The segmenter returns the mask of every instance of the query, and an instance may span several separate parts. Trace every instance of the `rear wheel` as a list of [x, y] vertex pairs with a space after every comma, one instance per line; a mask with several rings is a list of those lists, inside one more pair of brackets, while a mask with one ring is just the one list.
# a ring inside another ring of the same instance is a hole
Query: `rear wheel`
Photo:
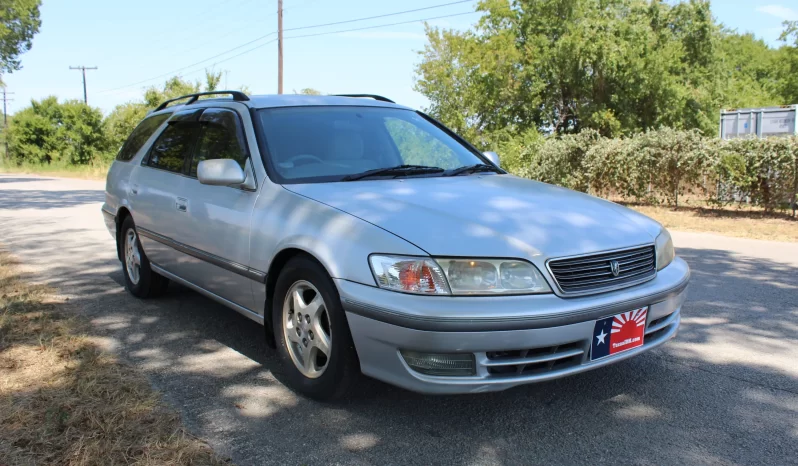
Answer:
[[276, 284], [272, 308], [272, 319], [277, 347], [284, 367], [288, 385], [298, 392], [315, 399], [324, 400], [339, 398], [347, 392], [359, 375], [359, 365], [347, 322], [334, 284], [322, 266], [309, 257], [299, 256], [290, 260], [282, 270]]
[[139, 298], [150, 298], [164, 293], [168, 285], [169, 280], [153, 271], [141, 245], [132, 217], [128, 216], [123, 222], [119, 239], [122, 253], [122, 266], [125, 279], [126, 287], [130, 293]]

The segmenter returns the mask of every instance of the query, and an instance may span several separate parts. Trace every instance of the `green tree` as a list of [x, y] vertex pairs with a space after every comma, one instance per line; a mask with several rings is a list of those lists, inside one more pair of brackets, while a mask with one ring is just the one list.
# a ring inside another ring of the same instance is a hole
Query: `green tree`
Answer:
[[788, 21], [783, 24], [785, 28], [779, 39], [785, 44], [779, 48], [777, 57], [775, 61], [776, 65], [777, 87], [783, 104], [793, 104], [798, 103], [798, 21]]
[[18, 56], [31, 49], [33, 36], [38, 33], [41, 23], [39, 15], [40, 0], [0, 0], [0, 74], [16, 71], [22, 67]]
[[115, 152], [119, 152], [118, 151], [136, 126], [143, 120], [147, 113], [147, 108], [144, 103], [136, 102], [128, 102], [128, 103], [117, 105], [109, 115], [105, 119], [104, 125], [109, 148]]
[[[589, 128], [605, 136], [631, 135], [635, 132], [667, 126], [679, 129], [698, 129], [709, 135], [716, 131], [719, 108], [746, 103], [773, 102], [775, 93], [769, 71], [772, 53], [763, 43], [723, 29], [712, 17], [708, 0], [690, 0], [674, 4], [661, 0], [482, 0], [476, 9], [485, 13], [471, 31], [460, 32], [427, 27], [428, 40], [417, 68], [416, 89], [430, 100], [429, 112], [482, 146], [492, 143], [496, 131], [510, 131], [518, 134], [533, 129], [546, 133], [574, 133]], [[733, 56], [735, 45], [746, 45], [744, 56]]]
[[71, 100], [60, 104], [54, 96], [38, 101], [32, 101], [30, 106], [16, 113], [8, 131], [9, 143], [9, 157], [19, 163], [28, 162], [32, 163], [83, 164], [101, 161], [108, 158], [108, 147], [103, 126], [103, 117], [100, 110], [89, 106], [78, 100]]

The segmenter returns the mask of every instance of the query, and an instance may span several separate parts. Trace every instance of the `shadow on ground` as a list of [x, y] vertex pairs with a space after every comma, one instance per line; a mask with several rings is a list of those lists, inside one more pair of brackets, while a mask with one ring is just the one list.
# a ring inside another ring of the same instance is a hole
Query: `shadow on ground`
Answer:
[[[86, 275], [66, 272], [58, 285], [76, 288], [78, 295], [91, 297], [73, 302], [92, 318], [98, 332], [117, 345], [126, 359], [145, 371], [183, 415], [192, 430], [223, 448], [238, 464], [310, 464], [338, 462], [352, 464], [530, 464], [622, 463], [643, 464], [703, 463], [786, 464], [798, 456], [798, 330], [798, 268], [779, 263], [733, 255], [725, 251], [681, 249], [680, 254], [692, 265], [693, 277], [682, 329], [676, 340], [658, 350], [605, 369], [547, 383], [521, 387], [506, 392], [468, 396], [422, 396], [365, 378], [352, 396], [336, 404], [322, 404], [297, 397], [280, 383], [281, 375], [275, 356], [264, 344], [262, 327], [180, 286], [172, 285], [166, 297], [149, 301], [137, 301], [106, 280], [122, 283], [121, 271], [104, 261], [84, 264]], [[97, 280], [96, 270], [104, 270], [104, 284]]]
[[[104, 193], [96, 190], [76, 190], [54, 191], [20, 190], [0, 190], [0, 209], [16, 210], [23, 209], [55, 209], [67, 207], [73, 207], [85, 204], [101, 202], [104, 200]], [[0, 177], [0, 182], [10, 182], [10, 178]], [[33, 180], [40, 181], [39, 179], [22, 179], [16, 182]]]

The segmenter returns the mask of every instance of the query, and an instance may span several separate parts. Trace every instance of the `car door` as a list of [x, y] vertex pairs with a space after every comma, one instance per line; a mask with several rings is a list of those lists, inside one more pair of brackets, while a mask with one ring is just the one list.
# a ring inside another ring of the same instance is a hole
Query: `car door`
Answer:
[[[185, 222], [179, 241], [188, 248], [190, 255], [181, 262], [179, 273], [181, 277], [223, 298], [249, 310], [255, 310], [252, 292], [253, 283], [262, 285], [266, 274], [249, 268], [250, 227], [252, 212], [257, 196], [257, 184], [243, 125], [242, 114], [231, 108], [207, 108], [199, 118], [200, 130], [187, 171], [187, 177], [182, 181], [185, 194], [186, 215], [176, 215], [180, 222]], [[197, 167], [201, 161], [212, 159], [232, 159], [238, 162], [247, 175], [247, 182], [242, 186], [214, 186], [201, 184], [197, 178]], [[249, 117], [243, 111], [243, 117]]]
[[202, 109], [195, 109], [175, 112], [139, 164], [132, 170], [129, 197], [134, 219], [144, 251], [151, 262], [169, 272], [179, 275], [187, 260], [186, 254], [175, 247], [175, 243], [187, 234], [191, 226], [187, 218], [189, 214], [186, 198], [186, 192], [188, 188], [187, 166], [200, 129], [198, 120]]

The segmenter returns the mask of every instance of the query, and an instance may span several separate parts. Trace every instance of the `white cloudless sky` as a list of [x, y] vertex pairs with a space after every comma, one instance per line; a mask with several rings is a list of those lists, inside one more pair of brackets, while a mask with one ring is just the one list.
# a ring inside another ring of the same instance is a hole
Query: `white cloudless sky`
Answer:
[[[29, 52], [22, 56], [23, 70], [2, 77], [9, 91], [15, 92], [8, 113], [29, 105], [30, 100], [54, 95], [61, 99], [82, 99], [81, 72], [68, 69], [76, 65], [97, 66], [98, 70], [87, 71], [89, 103], [108, 113], [116, 104], [139, 98], [147, 86], [161, 84], [168, 76], [179, 75], [189, 80], [203, 79], [205, 67], [224, 72], [221, 88], [236, 88], [245, 84], [253, 94], [276, 93], [277, 45], [273, 40], [277, 24], [276, 0], [142, 0], [134, 2], [99, 0], [44, 0], [41, 10], [42, 26]], [[288, 29], [379, 15], [449, 3], [456, 0], [406, 0], [399, 2], [356, 0], [284, 0], [285, 60], [285, 93], [311, 86], [325, 93], [372, 93], [384, 95], [408, 106], [422, 109], [428, 101], [413, 90], [415, 67], [425, 43], [423, 23], [419, 22], [311, 37], [292, 37], [301, 35], [332, 32], [472, 12], [477, 2], [473, 1], [388, 17], [319, 28], [292, 31]], [[737, 0], [713, 0], [712, 4], [714, 16], [727, 27], [743, 32], [752, 32], [772, 46], [777, 46], [782, 21], [798, 19], [798, 0], [765, 3]], [[479, 14], [467, 14], [428, 21], [431, 25], [457, 29], [466, 29], [477, 20]]]

